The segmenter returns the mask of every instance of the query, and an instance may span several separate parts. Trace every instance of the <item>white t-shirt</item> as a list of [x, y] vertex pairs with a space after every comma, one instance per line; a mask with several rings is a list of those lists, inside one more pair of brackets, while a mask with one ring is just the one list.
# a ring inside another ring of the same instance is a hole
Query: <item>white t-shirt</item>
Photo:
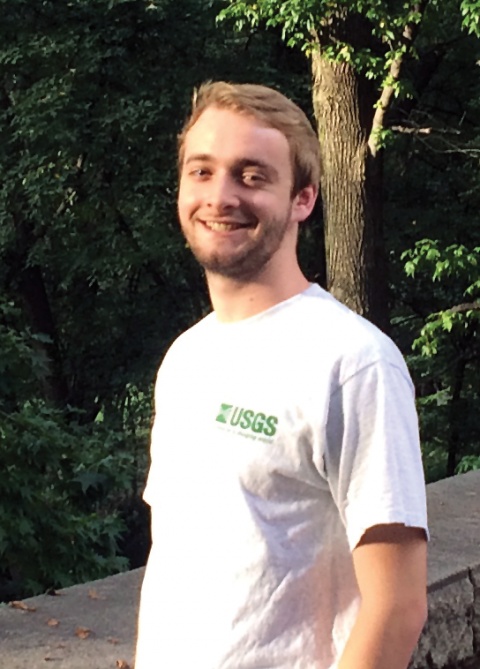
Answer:
[[152, 506], [153, 545], [142, 590], [136, 669], [334, 669], [358, 612], [359, 600], [351, 553], [366, 529], [376, 524], [399, 523], [426, 529], [426, 505], [413, 387], [401, 354], [390, 339], [314, 284], [304, 292], [254, 317], [236, 323], [219, 323], [212, 313], [177, 339], [163, 360], [156, 386], [156, 417], [152, 434], [151, 467], [144, 499]]

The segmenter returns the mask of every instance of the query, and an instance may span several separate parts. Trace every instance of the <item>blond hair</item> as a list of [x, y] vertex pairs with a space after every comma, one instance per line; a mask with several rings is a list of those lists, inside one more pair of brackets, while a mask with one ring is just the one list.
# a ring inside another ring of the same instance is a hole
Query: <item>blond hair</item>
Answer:
[[237, 84], [220, 81], [203, 83], [194, 93], [191, 112], [178, 138], [178, 151], [179, 167], [183, 162], [185, 136], [208, 106], [231, 110], [238, 113], [253, 117], [266, 126], [274, 128], [283, 133], [289, 144], [293, 176], [292, 194], [295, 195], [310, 184], [318, 188], [320, 176], [320, 154], [318, 138], [305, 114], [296, 104], [279, 92], [269, 87], [253, 84]]

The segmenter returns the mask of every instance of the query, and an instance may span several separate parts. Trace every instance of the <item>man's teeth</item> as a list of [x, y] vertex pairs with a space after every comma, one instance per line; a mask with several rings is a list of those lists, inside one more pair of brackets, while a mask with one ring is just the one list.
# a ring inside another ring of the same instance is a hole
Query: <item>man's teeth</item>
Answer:
[[218, 232], [226, 231], [230, 231], [239, 229], [246, 226], [238, 223], [223, 223], [215, 221], [204, 221], [204, 224], [210, 229], [214, 231], [220, 231]]

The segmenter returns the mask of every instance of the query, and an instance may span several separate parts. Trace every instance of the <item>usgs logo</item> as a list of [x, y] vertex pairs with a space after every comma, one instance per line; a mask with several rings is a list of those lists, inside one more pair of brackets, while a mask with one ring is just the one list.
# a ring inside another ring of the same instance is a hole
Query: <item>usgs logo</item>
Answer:
[[278, 421], [278, 417], [271, 415], [267, 416], [265, 413], [233, 406], [229, 404], [221, 404], [219, 412], [215, 421], [246, 431], [250, 431], [256, 434], [272, 437], [276, 432]]

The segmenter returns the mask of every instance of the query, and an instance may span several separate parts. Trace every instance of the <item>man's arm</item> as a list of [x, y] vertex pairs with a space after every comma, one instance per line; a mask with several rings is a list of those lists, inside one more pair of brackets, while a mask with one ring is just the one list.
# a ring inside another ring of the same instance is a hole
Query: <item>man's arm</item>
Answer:
[[427, 609], [426, 584], [427, 580], [425, 532], [421, 529], [408, 527], [400, 524], [374, 526], [367, 530], [353, 552], [354, 567], [362, 601], [357, 619], [338, 665], [338, 669], [406, 669], [426, 619]]

